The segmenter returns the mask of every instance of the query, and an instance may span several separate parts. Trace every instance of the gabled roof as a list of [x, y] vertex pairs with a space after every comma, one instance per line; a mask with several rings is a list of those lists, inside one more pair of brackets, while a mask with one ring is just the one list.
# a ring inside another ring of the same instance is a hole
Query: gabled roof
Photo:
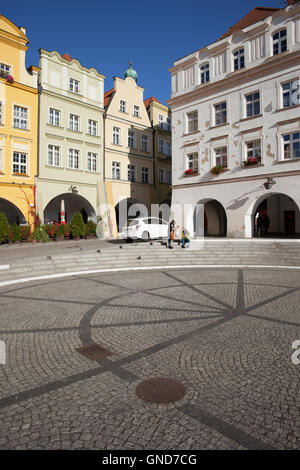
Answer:
[[234, 25], [230, 27], [226, 33], [221, 36], [218, 40], [220, 40], [232, 34], [233, 32], [241, 30], [253, 24], [263, 20], [269, 16], [273, 13], [281, 9], [277, 8], [261, 7], [257, 7], [253, 9]]
[[104, 107], [106, 108], [108, 105], [109, 104], [114, 92], [115, 92], [114, 88], [104, 93]]
[[152, 102], [159, 102], [157, 103], [162, 104], [159, 100], [152, 96], [153, 97], [147, 98], [149, 99], [144, 100], [144, 102], [146, 109], [149, 107]]

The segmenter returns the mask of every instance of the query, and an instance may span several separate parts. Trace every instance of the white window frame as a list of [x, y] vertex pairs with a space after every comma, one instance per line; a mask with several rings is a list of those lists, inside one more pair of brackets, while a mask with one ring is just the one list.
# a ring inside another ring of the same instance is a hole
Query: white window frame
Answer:
[[80, 116], [76, 115], [72, 113], [70, 113], [69, 118], [69, 130], [76, 131], [74, 132], [79, 132], [80, 130]]
[[136, 165], [130, 164], [128, 164], [127, 167], [127, 177], [128, 181], [132, 182], [136, 182]]
[[199, 111], [196, 110], [186, 113], [186, 132], [189, 133], [193, 133], [198, 131], [198, 112]]
[[13, 68], [9, 65], [2, 62], [0, 64], [0, 77], [2, 78], [6, 78], [13, 73], [11, 71], [12, 69]]
[[[257, 90], [250, 93], [248, 93], [244, 95], [245, 105], [245, 116], [246, 118], [250, 117], [259, 116], [261, 113], [261, 94], [259, 90]], [[259, 103], [259, 112], [257, 113], [255, 113], [255, 104], [258, 103]], [[251, 112], [252, 113], [248, 114], [248, 106], [250, 106], [251, 104]], [[252, 100], [248, 102], [247, 103], [247, 99], [248, 97], [252, 97]], [[257, 96], [258, 94], [258, 98], [254, 98], [256, 94]]]
[[113, 161], [112, 164], [112, 179], [116, 180], [120, 180], [121, 178], [121, 163], [119, 162]]
[[96, 120], [88, 119], [88, 134], [92, 136], [98, 136], [98, 122]]
[[60, 147], [55, 145], [49, 144], [48, 145], [48, 158], [47, 165], [53, 167], [59, 167], [61, 166], [60, 151]]
[[158, 179], [159, 183], [160, 183], [164, 184], [165, 182], [165, 170], [161, 168], [159, 168], [158, 173]]
[[[222, 147], [218, 147], [214, 148], [214, 158], [215, 166], [219, 165], [223, 166], [227, 168], [228, 162], [228, 150], [227, 146], [220, 146]], [[224, 164], [224, 159], [226, 160], [226, 164]], [[217, 160], [220, 159], [220, 161], [218, 164]]]
[[129, 129], [128, 130], [128, 148], [135, 149], [136, 147], [136, 132]]
[[[80, 168], [80, 151], [77, 149], [69, 148], [68, 163], [68, 169], [79, 170]], [[76, 164], [77, 162], [77, 166]]]
[[[227, 101], [223, 101], [213, 105], [214, 107], [214, 122], [215, 126], [220, 125], [227, 124], [228, 122], [227, 103]], [[222, 105], [224, 105], [225, 103], [225, 108], [223, 107], [222, 109]]]
[[[261, 163], [262, 153], [262, 139], [260, 138], [255, 138], [257, 139], [253, 139], [245, 141], [245, 159], [247, 160], [250, 158], [258, 158]], [[250, 145], [253, 144], [252, 148]]]
[[[299, 78], [295, 78], [281, 83], [281, 103], [280, 101], [281, 106], [280, 107], [284, 109], [288, 108], [291, 106], [295, 105], [300, 104], [299, 85]], [[288, 105], [284, 107], [284, 100], [286, 94], [288, 97]], [[284, 90], [284, 86], [285, 86], [289, 84], [289, 88], [286, 90]]]
[[198, 173], [199, 171], [199, 157], [198, 152], [191, 152], [186, 155], [186, 170], [191, 169], [194, 173]]
[[93, 152], [87, 152], [87, 171], [92, 172], [97, 172], [98, 168], [98, 154]]
[[[13, 127], [18, 129], [25, 130], [29, 130], [29, 109], [30, 108], [15, 104], [13, 106]], [[20, 114], [18, 115], [16, 114], [17, 108]], [[23, 113], [25, 109], [26, 113]], [[22, 125], [17, 125], [17, 124], [21, 124]]]
[[[287, 37], [288, 37], [286, 28], [284, 28], [274, 32], [272, 35], [272, 54], [273, 56], [278, 55], [287, 50], [287, 45], [288, 47], [287, 41]], [[274, 39], [274, 36], [277, 35], [277, 33], [279, 37], [276, 39]], [[277, 46], [277, 52], [273, 52], [275, 51], [275, 46]], [[285, 32], [285, 36], [280, 34], [284, 32]], [[285, 42], [285, 47], [284, 45]]]
[[127, 105], [126, 101], [122, 100], [120, 100], [119, 109], [120, 112], [126, 113], [127, 111]]
[[210, 69], [208, 61], [200, 66], [200, 83], [203, 84], [208, 83], [210, 80]]
[[55, 126], [60, 126], [61, 118], [61, 111], [54, 108], [49, 108], [49, 124]]
[[[285, 161], [294, 160], [299, 159], [300, 162], [300, 130], [297, 131], [292, 131], [281, 134], [282, 144], [282, 160]], [[288, 141], [289, 143], [289, 157], [285, 159], [285, 145], [287, 145], [284, 140], [285, 135], [286, 136], [291, 136], [292, 138]], [[294, 155], [294, 145], [292, 144], [297, 143], [295, 142], [299, 143], [298, 148], [299, 146], [299, 157], [295, 156]], [[298, 137], [294, 136], [298, 135]]]
[[113, 125], [112, 134], [112, 143], [115, 145], [121, 145], [121, 128], [114, 126]]
[[69, 80], [69, 91], [73, 92], [74, 93], [79, 94], [80, 92], [80, 82], [78, 80], [71, 78]]
[[164, 127], [164, 116], [159, 114], [158, 117], [158, 127], [161, 129], [165, 128]]
[[[26, 153], [21, 152], [13, 151], [12, 171], [12, 174], [15, 175], [21, 175], [28, 176], [28, 154]], [[15, 157], [15, 155], [18, 155], [19, 157], [19, 161], [14, 161]], [[19, 167], [19, 171], [17, 171], [13, 168], [16, 166], [18, 166]], [[22, 163], [22, 158], [24, 158], [25, 156], [25, 162], [23, 161]], [[20, 170], [22, 170], [25, 169], [25, 172]]]
[[150, 184], [150, 168], [148, 167], [142, 167], [141, 174], [142, 172], [142, 183], [145, 184]]
[[134, 105], [134, 109], [133, 114], [135, 117], [140, 117], [140, 107], [136, 105]]
[[232, 54], [233, 60], [233, 69], [234, 71], [239, 70], [245, 67], [245, 49], [246, 48], [242, 47], [234, 51], [233, 52], [233, 56]]
[[142, 136], [142, 151], [145, 152], [149, 152], [149, 136], [144, 134]]

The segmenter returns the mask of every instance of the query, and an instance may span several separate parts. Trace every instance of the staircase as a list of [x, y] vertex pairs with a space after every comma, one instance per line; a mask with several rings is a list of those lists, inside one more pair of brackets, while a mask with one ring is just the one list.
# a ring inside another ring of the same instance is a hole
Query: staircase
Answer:
[[0, 285], [5, 281], [55, 274], [106, 269], [138, 268], [180, 266], [194, 266], [198, 265], [208, 266], [213, 265], [237, 266], [241, 265], [260, 266], [291, 266], [300, 267], [300, 241], [262, 240], [207, 240], [203, 242], [198, 240], [192, 241], [190, 248], [183, 249], [174, 242], [172, 250], [168, 249], [164, 243], [157, 241], [150, 242], [114, 245], [101, 249], [83, 250], [79, 248], [75, 248], [68, 252], [43, 256], [25, 257], [21, 259], [13, 259], [6, 265], [0, 263]]

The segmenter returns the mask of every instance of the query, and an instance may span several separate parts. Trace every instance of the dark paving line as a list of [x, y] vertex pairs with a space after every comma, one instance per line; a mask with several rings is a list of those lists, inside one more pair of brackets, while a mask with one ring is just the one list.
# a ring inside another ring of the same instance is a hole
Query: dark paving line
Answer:
[[18, 299], [25, 300], [39, 301], [46, 302], [65, 303], [69, 303], [79, 305], [87, 305], [87, 306], [96, 304], [93, 302], [83, 301], [71, 300], [46, 298], [29, 297], [25, 296], [15, 296], [7, 294], [2, 294], [1, 297], [6, 298], [10, 298], [16, 300]]
[[244, 316], [249, 317], [256, 319], [264, 320], [264, 321], [277, 323], [294, 327], [300, 327], [300, 322], [298, 323], [291, 322], [274, 318], [267, 317], [259, 315], [251, 314], [248, 313]]
[[238, 274], [237, 284], [236, 303], [236, 307], [235, 309], [237, 313], [244, 313], [245, 307], [244, 290], [244, 278], [243, 271], [239, 269]]
[[[168, 311], [177, 313], [184, 312], [190, 312], [199, 313], [199, 309], [190, 309], [167, 307], [163, 307], [151, 306], [128, 304], [109, 303], [107, 307], [116, 307], [121, 308], [125, 310], [136, 309], [140, 309], [154, 311], [152, 310], [159, 311], [163, 311], [161, 312]], [[199, 308], [200, 307], [207, 309], [212, 309], [201, 313], [213, 314], [218, 315], [223, 315], [227, 313], [223, 310], [219, 309], [216, 307], [208, 305], [199, 304]], [[176, 299], [171, 299], [174, 300], [178, 300]]]
[[[182, 323], [203, 320], [214, 319], [221, 314], [214, 312], [202, 312], [205, 313], [210, 314], [210, 316], [200, 317], [190, 317], [173, 319], [157, 320], [118, 323], [100, 324], [93, 324], [85, 327], [82, 325], [82, 329], [86, 328], [97, 329], [104, 329], [117, 327], [140, 326], [145, 326], [159, 324], [163, 324]], [[45, 328], [26, 330], [0, 330], [0, 334], [23, 334], [42, 333], [61, 332], [78, 331], [79, 327], [75, 326], [73, 327], [62, 327]], [[180, 312], [184, 312], [184, 310], [180, 310]], [[174, 312], [173, 308], [171, 312]], [[168, 309], [163, 309], [166, 311]], [[187, 311], [190, 312], [190, 310]]]
[[223, 420], [212, 415], [190, 404], [187, 404], [177, 409], [182, 412], [186, 415], [200, 422], [204, 425], [216, 431], [226, 437], [236, 442], [241, 445], [245, 448], [249, 450], [275, 450], [274, 447], [261, 441], [250, 435], [238, 428], [228, 423]]
[[210, 300], [211, 300], [215, 303], [219, 304], [220, 305], [227, 310], [227, 311], [232, 310], [232, 306], [216, 298], [209, 294], [208, 294], [200, 289], [195, 287], [192, 285], [184, 281], [178, 279], [173, 275], [168, 272], [164, 272], [165, 275], [170, 278], [176, 281], [180, 282], [185, 286], [193, 290], [199, 294], [199, 293]]
[[50, 383], [21, 392], [11, 395], [8, 397], [0, 399], [0, 409], [16, 404], [23, 401], [38, 397], [44, 394], [50, 393], [83, 380], [89, 379], [107, 372], [107, 370], [102, 367], [98, 367], [93, 369], [66, 377], [63, 379]]

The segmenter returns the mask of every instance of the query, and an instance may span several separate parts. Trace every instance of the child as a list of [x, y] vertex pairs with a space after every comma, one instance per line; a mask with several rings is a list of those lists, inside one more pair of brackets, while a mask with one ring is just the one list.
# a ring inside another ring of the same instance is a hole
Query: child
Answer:
[[188, 244], [187, 247], [191, 246], [190, 245], [189, 232], [185, 229], [182, 230], [182, 235], [181, 242], [182, 248], [186, 248], [185, 247], [186, 242]]

